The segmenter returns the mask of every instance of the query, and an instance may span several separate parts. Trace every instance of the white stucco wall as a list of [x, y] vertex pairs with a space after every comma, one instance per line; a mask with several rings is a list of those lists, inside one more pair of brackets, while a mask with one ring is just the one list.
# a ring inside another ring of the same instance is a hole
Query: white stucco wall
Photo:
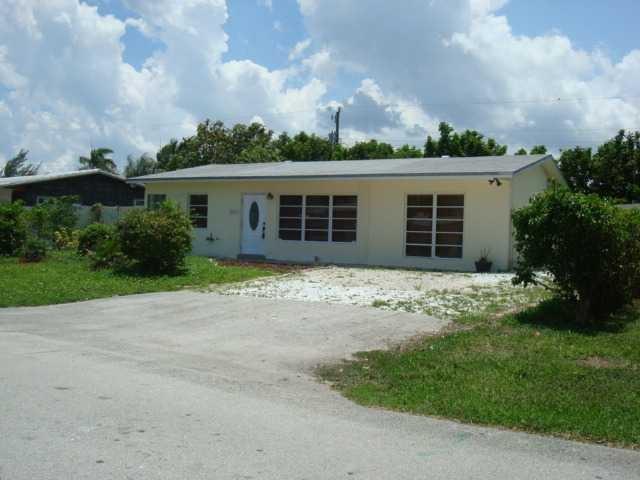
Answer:
[[[239, 182], [235, 181], [208, 182], [168, 182], [148, 184], [146, 194], [163, 193], [186, 208], [189, 194], [205, 193], [209, 195], [208, 229], [195, 231], [193, 250], [196, 254], [221, 257], [236, 257], [240, 252], [241, 232], [242, 194], [247, 193], [272, 193], [275, 199], [267, 200], [266, 257], [273, 259], [300, 262], [313, 262], [317, 256], [319, 262], [412, 267], [451, 270], [474, 270], [474, 264], [483, 249], [488, 249], [495, 269], [507, 269], [509, 264], [511, 182], [504, 179], [501, 186], [490, 185], [485, 178], [461, 180], [365, 180]], [[428, 194], [432, 193], [465, 194], [463, 259], [436, 259], [404, 256], [405, 203], [407, 194]], [[286, 194], [350, 194], [358, 196], [358, 226], [357, 243], [340, 243], [287, 241], [278, 239], [278, 198]], [[214, 242], [205, 240], [210, 234], [219, 239]]]
[[12, 189], [0, 188], [0, 203], [7, 202], [11, 202], [12, 196]]

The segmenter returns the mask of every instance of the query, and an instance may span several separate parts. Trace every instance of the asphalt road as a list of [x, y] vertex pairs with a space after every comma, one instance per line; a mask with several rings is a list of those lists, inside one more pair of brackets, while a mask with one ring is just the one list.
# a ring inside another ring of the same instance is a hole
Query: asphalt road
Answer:
[[0, 310], [0, 479], [340, 479], [640, 479], [640, 453], [359, 407], [312, 379], [308, 372], [314, 364], [366, 348], [377, 348], [419, 332], [438, 330], [444, 323], [428, 317], [355, 307], [177, 292], [128, 297], [49, 307]]

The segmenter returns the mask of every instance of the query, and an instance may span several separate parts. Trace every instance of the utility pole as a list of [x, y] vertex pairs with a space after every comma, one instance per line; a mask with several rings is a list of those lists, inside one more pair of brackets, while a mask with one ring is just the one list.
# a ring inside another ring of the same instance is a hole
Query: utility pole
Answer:
[[340, 139], [339, 133], [340, 125], [340, 121], [341, 107], [338, 107], [337, 112], [330, 117], [335, 123], [335, 129], [329, 134], [329, 138], [334, 146], [339, 145]]

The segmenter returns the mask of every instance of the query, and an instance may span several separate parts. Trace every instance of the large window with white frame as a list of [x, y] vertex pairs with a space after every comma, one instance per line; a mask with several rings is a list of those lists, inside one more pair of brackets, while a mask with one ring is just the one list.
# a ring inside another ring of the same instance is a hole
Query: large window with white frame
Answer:
[[193, 227], [197, 229], [206, 229], [208, 224], [208, 194], [189, 194], [189, 214]]
[[286, 240], [344, 243], [356, 242], [357, 237], [357, 196], [353, 195], [281, 195], [279, 210], [279, 239]]
[[464, 215], [464, 195], [438, 194], [407, 195], [405, 242], [405, 255], [413, 257], [442, 258], [462, 258]]

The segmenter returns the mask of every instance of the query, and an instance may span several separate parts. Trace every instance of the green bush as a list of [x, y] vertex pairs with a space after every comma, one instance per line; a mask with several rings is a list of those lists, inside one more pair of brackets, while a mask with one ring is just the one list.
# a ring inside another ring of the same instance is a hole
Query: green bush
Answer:
[[[581, 323], [603, 321], [610, 315], [630, 303], [640, 281], [640, 212], [623, 210], [595, 195], [575, 194], [564, 188], [556, 186], [533, 198], [531, 204], [514, 212], [513, 219], [515, 230], [516, 249], [519, 255], [514, 282], [525, 284], [542, 284], [554, 290], [561, 296], [576, 304], [576, 320]], [[537, 270], [548, 271], [553, 278], [553, 285], [545, 284], [544, 278], [536, 275]]]
[[61, 196], [63, 197], [52, 198], [41, 204], [31, 208], [27, 213], [26, 217], [29, 229], [34, 236], [49, 242], [54, 242], [54, 233], [62, 229], [71, 229], [75, 228], [78, 219], [74, 204], [78, 198], [71, 196]]
[[17, 254], [23, 246], [27, 235], [27, 231], [24, 214], [25, 210], [21, 202], [14, 203], [6, 203], [0, 204], [0, 256], [11, 256]]
[[95, 203], [90, 207], [89, 214], [89, 219], [90, 223], [101, 223], [103, 219], [103, 205], [100, 203]]
[[78, 239], [80, 232], [79, 230], [74, 230], [67, 228], [62, 228], [54, 232], [53, 243], [54, 247], [58, 250], [73, 250], [77, 249], [78, 245]]
[[80, 231], [78, 238], [78, 243], [77, 250], [79, 254], [84, 255], [90, 252], [95, 252], [100, 242], [105, 240], [115, 238], [117, 232], [115, 226], [98, 223], [94, 223], [89, 225]]
[[21, 260], [25, 262], [32, 263], [39, 262], [45, 258], [47, 251], [47, 243], [43, 240], [37, 237], [29, 236], [26, 240], [21, 250], [20, 255]]
[[184, 266], [185, 259], [191, 248], [192, 232], [191, 222], [187, 214], [175, 204], [170, 202], [164, 202], [158, 209], [146, 210], [137, 209], [130, 212], [118, 223], [118, 235], [122, 252], [125, 256], [136, 264], [142, 271], [150, 273], [175, 273]]
[[116, 236], [100, 239], [94, 250], [88, 252], [88, 257], [93, 269], [111, 268], [115, 270], [125, 270], [130, 268], [131, 263], [122, 253], [119, 240]]

